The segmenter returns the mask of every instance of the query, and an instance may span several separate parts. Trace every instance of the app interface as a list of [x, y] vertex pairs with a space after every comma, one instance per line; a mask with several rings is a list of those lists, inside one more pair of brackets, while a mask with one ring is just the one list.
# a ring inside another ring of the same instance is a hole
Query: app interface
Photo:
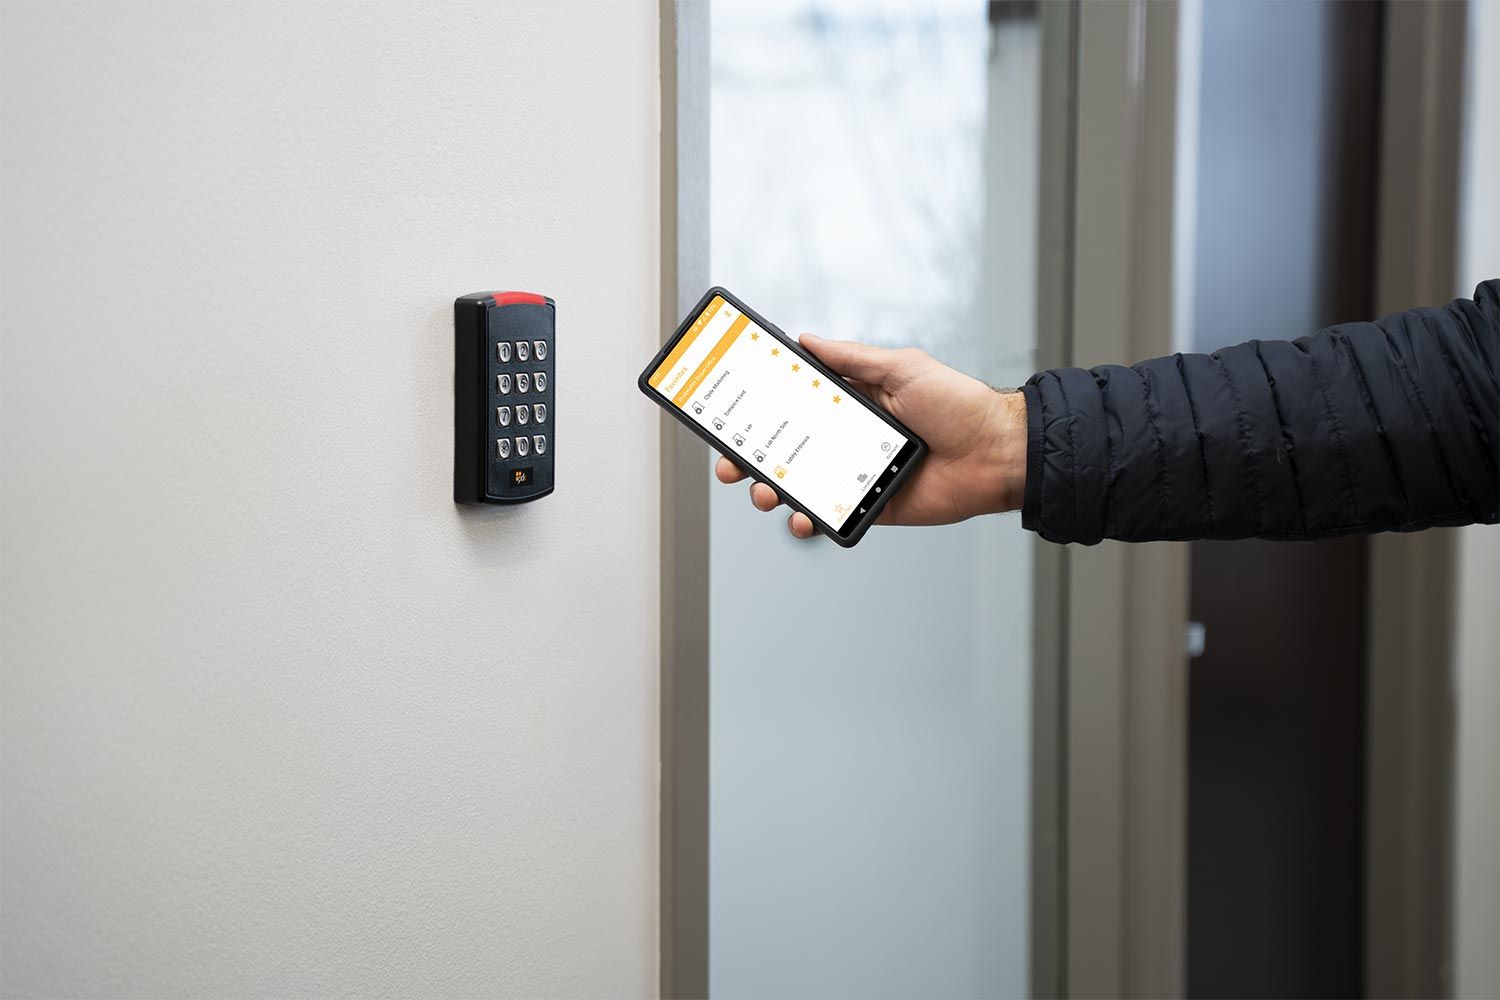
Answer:
[[908, 439], [849, 393], [830, 381], [799, 355], [720, 296], [715, 296], [648, 380], [651, 387], [711, 433], [745, 468], [756, 468], [837, 531], [862, 513], [877, 482], [885, 482]]

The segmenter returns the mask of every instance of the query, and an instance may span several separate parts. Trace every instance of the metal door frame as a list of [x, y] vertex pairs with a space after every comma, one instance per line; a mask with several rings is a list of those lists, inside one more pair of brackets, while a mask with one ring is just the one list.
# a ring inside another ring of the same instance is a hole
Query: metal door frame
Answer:
[[[1453, 728], [1453, 618], [1457, 533], [1450, 528], [1410, 534], [1385, 534], [1371, 538], [1367, 639], [1365, 989], [1369, 996], [1452, 996]], [[1467, 3], [1385, 5], [1375, 291], [1378, 314], [1447, 302], [1457, 292], [1463, 89], [1465, 83]]]
[[[709, 915], [709, 449], [698, 437], [679, 432], [675, 422], [662, 416], [660, 428], [660, 669], [659, 988], [662, 998], [708, 997]], [[709, 0], [659, 0], [661, 262], [660, 314], [664, 324], [687, 312], [708, 284]]]
[[[1039, 996], [1180, 996], [1185, 986], [1186, 627], [1188, 595], [1188, 547], [1181, 542], [1138, 545], [1107, 542], [1091, 547], [1070, 546], [1063, 555], [1064, 848], [1060, 982], [1035, 981]], [[1069, 364], [1127, 363], [1173, 351], [1177, 256], [1175, 252], [1178, 27], [1183, 5], [1172, 0], [1078, 3], [1074, 65], [1073, 166]]]

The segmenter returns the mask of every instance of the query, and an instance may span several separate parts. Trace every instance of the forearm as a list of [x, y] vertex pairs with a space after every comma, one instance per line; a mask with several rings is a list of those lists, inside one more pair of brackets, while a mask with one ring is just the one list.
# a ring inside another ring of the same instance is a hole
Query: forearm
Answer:
[[1175, 355], [1138, 364], [1040, 372], [1025, 387], [1028, 451], [1022, 523], [1053, 541], [1092, 543], [1108, 537], [1129, 540], [1260, 537], [1309, 539], [1352, 533], [1496, 520], [1496, 396], [1497, 284], [1488, 282], [1470, 301], [1327, 329], [1297, 341], [1250, 342], [1209, 355]]

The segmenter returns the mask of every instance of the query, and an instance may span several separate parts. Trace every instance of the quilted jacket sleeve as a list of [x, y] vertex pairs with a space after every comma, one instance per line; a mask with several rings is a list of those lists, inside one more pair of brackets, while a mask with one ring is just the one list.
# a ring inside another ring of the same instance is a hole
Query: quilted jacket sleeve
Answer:
[[1109, 538], [1131, 541], [1212, 538], [1314, 539], [1344, 534], [1496, 521], [1500, 514], [1500, 433], [1497, 429], [1497, 355], [1500, 351], [1500, 279], [1479, 285], [1473, 299], [1389, 316], [1377, 322], [1337, 325], [1296, 341], [1253, 341], [1206, 355], [1174, 355], [1127, 366], [1051, 370], [1034, 375], [1025, 386], [1030, 439], [1022, 523], [1051, 541], [1091, 544]]

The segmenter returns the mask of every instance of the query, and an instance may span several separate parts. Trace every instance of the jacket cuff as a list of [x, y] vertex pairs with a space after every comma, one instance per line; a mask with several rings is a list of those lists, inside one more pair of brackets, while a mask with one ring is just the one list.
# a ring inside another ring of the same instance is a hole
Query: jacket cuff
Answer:
[[1024, 487], [1022, 511], [1022, 525], [1026, 530], [1041, 531], [1041, 498], [1043, 481], [1042, 398], [1037, 386], [1029, 382], [1020, 388], [1026, 403], [1027, 426], [1026, 478]]
[[1063, 368], [1035, 374], [1025, 388], [1028, 404], [1028, 471], [1023, 503], [1023, 525], [1052, 542], [1094, 544], [1102, 539], [1106, 523], [1109, 487], [1107, 427], [1100, 388], [1092, 372], [1074, 368]]

